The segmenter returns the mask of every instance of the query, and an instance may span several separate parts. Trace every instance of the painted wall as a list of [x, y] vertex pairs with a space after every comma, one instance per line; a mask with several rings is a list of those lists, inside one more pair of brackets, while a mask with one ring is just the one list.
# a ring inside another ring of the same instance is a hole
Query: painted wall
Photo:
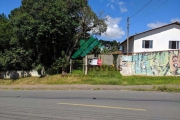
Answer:
[[121, 64], [120, 62], [121, 68], [121, 74], [124, 75], [141, 75], [158, 76], [168, 76], [175, 75], [180, 76], [180, 50], [175, 50], [173, 51], [162, 51], [156, 52], [140, 53], [127, 56], [123, 55], [122, 57], [121, 55]]

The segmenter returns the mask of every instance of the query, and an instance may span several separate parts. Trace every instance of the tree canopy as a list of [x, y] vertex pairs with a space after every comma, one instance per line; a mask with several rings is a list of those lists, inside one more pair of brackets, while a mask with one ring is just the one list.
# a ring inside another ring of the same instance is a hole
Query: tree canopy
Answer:
[[52, 67], [59, 68], [53, 65], [59, 65], [62, 69], [64, 61], [68, 62], [72, 54], [78, 45], [80, 39], [86, 39], [92, 35], [101, 35], [101, 33], [105, 32], [107, 28], [103, 18], [98, 17], [91, 9], [91, 8], [88, 4], [88, 0], [22, 0], [22, 5], [18, 8], [12, 10], [8, 18], [3, 14], [0, 15], [0, 69], [8, 70], [11, 69], [18, 70], [23, 69], [32, 69], [40, 65], [44, 66], [46, 69]]

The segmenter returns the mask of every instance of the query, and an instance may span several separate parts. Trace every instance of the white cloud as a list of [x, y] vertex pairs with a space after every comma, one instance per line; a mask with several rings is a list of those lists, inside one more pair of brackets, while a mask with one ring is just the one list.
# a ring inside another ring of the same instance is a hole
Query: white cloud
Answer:
[[120, 5], [126, 4], [120, 1], [119, 4]]
[[148, 27], [152, 29], [166, 25], [168, 23], [165, 23], [157, 21], [156, 23], [151, 23], [147, 24]]
[[101, 34], [103, 35], [101, 36], [112, 39], [122, 38], [123, 35], [125, 35], [125, 33], [123, 29], [118, 26], [120, 25], [118, 25], [120, 22], [122, 18], [113, 18], [109, 16], [106, 16], [107, 30], [105, 34]]
[[120, 7], [121, 13], [123, 13], [129, 11], [124, 7], [122, 6]]
[[127, 12], [128, 11], [126, 7], [124, 5], [125, 3], [120, 1], [119, 3], [118, 1], [119, 8], [120, 6], [121, 13]]
[[117, 4], [120, 9], [121, 13], [127, 12], [129, 10], [125, 7], [125, 3], [121, 1], [117, 0], [109, 0], [109, 3], [107, 3], [107, 7], [109, 7], [114, 10], [115, 10], [115, 7]]
[[178, 18], [172, 18], [171, 20], [172, 24], [174, 22], [180, 22], [180, 19]]

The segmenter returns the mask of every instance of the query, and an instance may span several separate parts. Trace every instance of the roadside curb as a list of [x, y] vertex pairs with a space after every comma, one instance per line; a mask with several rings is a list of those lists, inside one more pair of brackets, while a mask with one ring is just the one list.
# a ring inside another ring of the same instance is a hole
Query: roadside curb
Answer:
[[153, 88], [162, 87], [175, 88], [180, 89], [180, 85], [141, 85], [127, 86], [111, 85], [90, 85], [84, 84], [82, 85], [0, 85], [0, 89], [7, 90], [19, 90], [17, 89], [24, 90], [148, 90], [146, 91], [153, 89]]

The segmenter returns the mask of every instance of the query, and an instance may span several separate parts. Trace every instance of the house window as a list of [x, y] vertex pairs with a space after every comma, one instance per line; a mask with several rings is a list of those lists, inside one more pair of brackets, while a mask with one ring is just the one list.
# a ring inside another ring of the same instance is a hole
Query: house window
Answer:
[[180, 42], [178, 41], [169, 41], [169, 49], [179, 49], [179, 48], [180, 44], [179, 46]]
[[124, 52], [124, 46], [122, 46], [122, 52]]
[[143, 40], [142, 43], [142, 48], [153, 48], [153, 41], [151, 40]]

